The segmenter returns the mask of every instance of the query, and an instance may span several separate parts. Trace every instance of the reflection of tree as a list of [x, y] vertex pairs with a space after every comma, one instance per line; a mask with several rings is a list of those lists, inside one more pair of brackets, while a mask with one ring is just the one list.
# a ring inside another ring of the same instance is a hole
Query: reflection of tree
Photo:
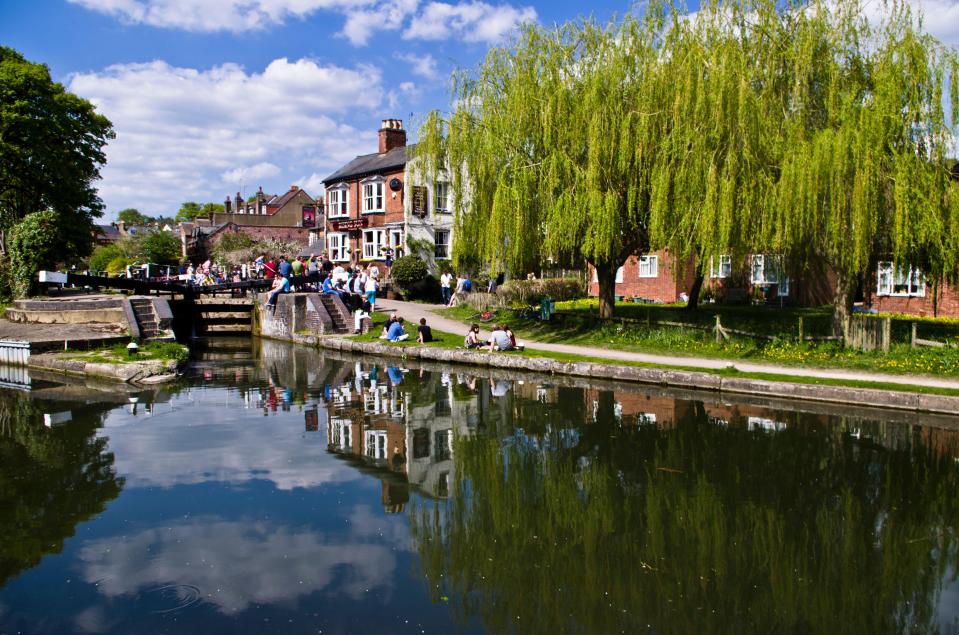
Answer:
[[[573, 450], [550, 452], [488, 438], [460, 439], [456, 447], [458, 481], [450, 501], [411, 513], [413, 536], [432, 593], [449, 596], [460, 619], [478, 617], [493, 632], [636, 632], [650, 628], [655, 632], [889, 632], [934, 630], [940, 582], [956, 561], [959, 506], [955, 493], [958, 479], [952, 459], [919, 449], [891, 451], [797, 428], [774, 434], [706, 425], [703, 417], [688, 417], [673, 430], [620, 429], [600, 448], [594, 435]], [[562, 448], [559, 438], [546, 440], [540, 447]]]
[[77, 524], [102, 511], [107, 502], [117, 497], [123, 485], [122, 479], [117, 478], [113, 468], [113, 455], [105, 451], [106, 439], [95, 437], [96, 417], [88, 417], [49, 429], [44, 426], [42, 412], [36, 403], [26, 394], [0, 390], [0, 519], [0, 585], [18, 573], [37, 564], [44, 554], [61, 551], [64, 539], [72, 535]]

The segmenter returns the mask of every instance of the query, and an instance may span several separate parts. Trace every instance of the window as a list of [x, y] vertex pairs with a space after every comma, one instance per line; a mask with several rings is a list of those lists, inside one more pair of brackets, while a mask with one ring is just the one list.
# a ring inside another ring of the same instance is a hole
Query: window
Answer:
[[731, 274], [731, 255], [720, 255], [716, 257], [710, 257], [710, 278], [728, 278]]
[[779, 283], [781, 276], [781, 258], [778, 256], [766, 255], [753, 255], [751, 259], [751, 283], [755, 285], [760, 285], [775, 284]]
[[374, 181], [363, 183], [363, 213], [374, 212], [378, 212], [383, 211], [383, 181]]
[[435, 209], [438, 213], [449, 213], [449, 183], [444, 181], [436, 181], [434, 188]]
[[641, 256], [639, 260], [639, 278], [656, 278], [658, 275], [658, 256]]
[[622, 283], [624, 280], [624, 267], [619, 267], [616, 272], [615, 281], [616, 284]]
[[376, 230], [365, 230], [363, 233], [364, 238], [363, 247], [363, 258], [366, 260], [372, 260], [380, 257], [380, 250], [386, 246], [386, 230], [374, 229]]
[[327, 238], [327, 248], [329, 257], [331, 261], [345, 261], [349, 260], [348, 245], [348, 233], [328, 233]]
[[327, 200], [328, 216], [332, 218], [337, 217], [348, 216], [348, 189], [344, 184], [333, 189], [327, 190]]
[[434, 234], [435, 246], [434, 255], [436, 259], [448, 259], [450, 256], [450, 232], [447, 230], [435, 230]]
[[788, 297], [790, 293], [790, 279], [787, 277], [783, 277], [780, 281], [777, 286], [777, 297]]
[[365, 443], [365, 450], [366, 456], [376, 459], [387, 459], [387, 435], [386, 431], [372, 430], [366, 432]]
[[389, 232], [389, 246], [394, 250], [394, 258], [398, 258], [403, 255], [402, 251], [404, 247], [404, 234], [402, 229], [391, 229]]
[[884, 295], [910, 297], [923, 297], [925, 293], [925, 287], [924, 276], [920, 270], [911, 266], [907, 268], [897, 267], [892, 261], [878, 263], [878, 276], [877, 295]]

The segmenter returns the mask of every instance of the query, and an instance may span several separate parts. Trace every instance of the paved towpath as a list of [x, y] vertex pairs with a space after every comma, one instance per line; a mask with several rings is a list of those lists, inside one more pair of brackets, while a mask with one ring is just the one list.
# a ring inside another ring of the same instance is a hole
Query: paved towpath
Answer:
[[[863, 371], [804, 367], [754, 363], [736, 359], [706, 358], [633, 352], [597, 347], [540, 342], [528, 339], [521, 339], [528, 348], [553, 352], [614, 360], [705, 369], [722, 369], [733, 365], [739, 372], [774, 374], [814, 378], [859, 381], [884, 382], [892, 384], [913, 385], [959, 390], [959, 379], [914, 375], [897, 375]], [[466, 335], [466, 327], [462, 322], [435, 313], [445, 307], [436, 305], [377, 299], [376, 306], [377, 311], [394, 311], [415, 326], [423, 316], [432, 328], [450, 333]], [[481, 331], [481, 338], [488, 338], [490, 332], [485, 329]]]

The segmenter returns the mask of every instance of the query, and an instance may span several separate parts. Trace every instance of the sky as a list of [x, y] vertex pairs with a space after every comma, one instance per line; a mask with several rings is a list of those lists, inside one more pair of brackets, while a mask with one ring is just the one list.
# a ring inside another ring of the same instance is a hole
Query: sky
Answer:
[[[48, 64], [54, 79], [95, 104], [113, 123], [117, 137], [106, 147], [107, 159], [98, 188], [106, 207], [104, 220], [113, 220], [119, 210], [132, 206], [149, 215], [174, 215], [184, 201], [219, 202], [239, 191], [245, 198], [262, 186], [265, 192], [281, 194], [295, 183], [315, 197], [322, 193], [322, 179], [357, 155], [375, 152], [381, 119], [402, 119], [414, 141], [416, 122], [432, 109], [449, 109], [449, 78], [452, 70], [475, 68], [490, 47], [503, 44], [524, 21], [551, 25], [590, 15], [602, 21], [637, 8], [629, 1], [511, 0], [0, 0], [0, 44], [15, 48], [31, 61]], [[959, 46], [959, 0], [907, 0], [922, 7], [928, 29], [946, 43]]]

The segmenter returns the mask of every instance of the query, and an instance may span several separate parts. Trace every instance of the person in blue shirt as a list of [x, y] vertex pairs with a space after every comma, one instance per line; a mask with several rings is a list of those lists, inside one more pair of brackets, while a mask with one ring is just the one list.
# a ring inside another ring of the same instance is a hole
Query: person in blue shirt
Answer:
[[409, 336], [405, 331], [403, 327], [404, 318], [398, 317], [395, 322], [392, 323], [387, 334], [387, 339], [392, 342], [402, 341], [407, 340]]
[[282, 293], [288, 293], [290, 290], [290, 284], [288, 278], [281, 275], [276, 277], [267, 302], [267, 305], [271, 311], [275, 309], [278, 296]]
[[332, 275], [327, 275], [323, 282], [322, 286], [322, 290], [324, 294], [334, 295], [341, 296], [341, 292], [334, 287], [332, 281]]
[[289, 261], [284, 257], [286, 256], [281, 256], [280, 261], [278, 268], [279, 274], [284, 277], [289, 277], [291, 270], [291, 265]]

